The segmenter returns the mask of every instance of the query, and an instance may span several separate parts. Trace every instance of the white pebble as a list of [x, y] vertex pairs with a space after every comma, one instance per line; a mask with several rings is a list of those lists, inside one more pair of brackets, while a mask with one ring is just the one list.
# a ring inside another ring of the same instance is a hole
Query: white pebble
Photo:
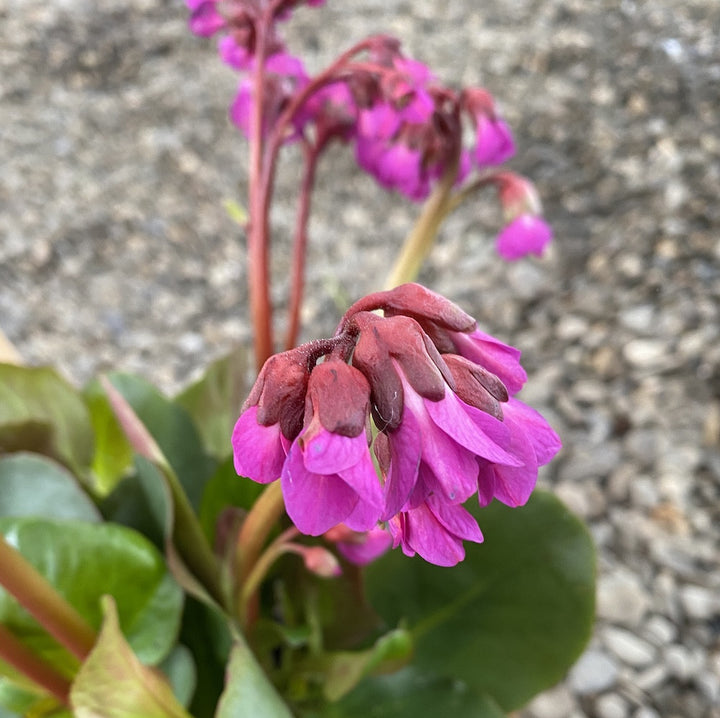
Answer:
[[697, 620], [709, 620], [715, 613], [720, 612], [720, 598], [713, 592], [700, 586], [692, 585], [685, 585], [680, 588], [680, 601], [685, 613], [689, 618]]
[[650, 599], [644, 587], [636, 575], [623, 567], [612, 573], [601, 577], [598, 584], [597, 605], [598, 616], [614, 623], [618, 623], [633, 628], [639, 626], [650, 605]]
[[597, 699], [595, 706], [596, 713], [599, 718], [626, 718], [629, 714], [629, 707], [627, 703], [623, 698], [616, 694], [605, 694]]
[[611, 687], [616, 681], [619, 671], [617, 662], [603, 652], [596, 649], [590, 649], [584, 653], [569, 674], [569, 683], [572, 689], [579, 695], [598, 693]]
[[607, 627], [603, 633], [605, 645], [621, 660], [625, 663], [636, 668], [642, 668], [651, 664], [655, 658], [656, 652], [652, 645], [639, 638], [629, 631], [619, 628]]

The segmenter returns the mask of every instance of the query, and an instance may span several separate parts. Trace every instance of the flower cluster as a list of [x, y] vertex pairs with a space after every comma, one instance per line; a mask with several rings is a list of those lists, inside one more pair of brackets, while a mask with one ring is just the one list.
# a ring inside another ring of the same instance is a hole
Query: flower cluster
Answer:
[[[262, 134], [266, 137], [274, 127], [282, 142], [302, 141], [313, 144], [315, 156], [333, 139], [352, 145], [358, 165], [386, 189], [397, 191], [415, 201], [424, 200], [439, 181], [446, 180], [461, 188], [493, 184], [498, 188], [508, 224], [498, 238], [498, 251], [509, 261], [530, 253], [541, 254], [551, 237], [550, 227], [542, 220], [539, 199], [528, 181], [509, 172], [498, 172], [498, 168], [516, 153], [511, 130], [498, 113], [493, 97], [484, 88], [472, 87], [457, 91], [438, 82], [427, 66], [402, 54], [399, 41], [384, 35], [370, 37], [354, 46], [327, 69], [311, 78], [299, 58], [289, 53], [277, 31], [277, 21], [285, 19], [297, 5], [319, 5], [318, 0], [186, 0], [191, 11], [190, 28], [203, 37], [220, 33], [219, 51], [223, 61], [243, 74], [229, 113], [233, 122], [249, 137], [255, 102], [261, 102]], [[523, 194], [532, 194], [532, 201], [524, 201], [524, 212], [510, 211], [518, 202], [505, 200], [510, 185], [523, 188]], [[262, 91], [257, 93], [255, 84], [261, 79]], [[472, 137], [471, 145], [462, 144], [467, 137]]]
[[280, 478], [287, 513], [302, 533], [319, 536], [342, 524], [345, 534], [372, 532], [374, 546], [379, 523], [388, 527], [395, 546], [441, 566], [453, 565], [464, 558], [463, 541], [482, 542], [482, 534], [473, 516], [461, 505], [475, 494], [483, 507], [494, 498], [512, 507], [526, 503], [536, 483], [538, 467], [548, 462], [560, 448], [559, 438], [540, 415], [514, 397], [526, 381], [517, 350], [480, 331], [473, 319], [448, 300], [416, 284], [409, 284], [367, 296], [348, 310], [333, 338], [312, 342], [267, 360], [236, 424], [232, 438], [236, 472], [264, 484]]

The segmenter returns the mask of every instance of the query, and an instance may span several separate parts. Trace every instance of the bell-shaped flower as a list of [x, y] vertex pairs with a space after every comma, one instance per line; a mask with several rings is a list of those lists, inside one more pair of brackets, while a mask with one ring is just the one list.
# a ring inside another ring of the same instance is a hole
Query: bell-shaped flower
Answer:
[[366, 531], [376, 526], [382, 509], [382, 490], [369, 451], [366, 429], [369, 412], [369, 385], [364, 376], [356, 369], [341, 361], [328, 360], [315, 367], [310, 377], [307, 398], [305, 427], [291, 446], [282, 469], [281, 482], [287, 513], [301, 532], [310, 535], [320, 535], [339, 523], [344, 523], [353, 530]]

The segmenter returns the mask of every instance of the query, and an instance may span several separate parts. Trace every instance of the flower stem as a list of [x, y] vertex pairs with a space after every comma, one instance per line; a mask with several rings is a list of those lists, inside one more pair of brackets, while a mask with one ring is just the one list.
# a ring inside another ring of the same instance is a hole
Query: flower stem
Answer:
[[447, 207], [450, 201], [451, 191], [458, 172], [458, 163], [449, 163], [445, 173], [429, 198], [426, 202], [415, 225], [405, 241], [385, 284], [386, 289], [391, 289], [401, 284], [414, 280], [433, 245], [439, 228], [447, 213]]
[[265, 146], [263, 134], [264, 116], [264, 89], [267, 22], [271, 19], [265, 16], [257, 25], [256, 51], [257, 59], [254, 70], [253, 87], [253, 108], [251, 116], [251, 135], [249, 164], [248, 278], [257, 371], [273, 353], [272, 318], [269, 285], [270, 280], [269, 265], [269, 197], [272, 181], [266, 183], [264, 178]]
[[[275, 524], [283, 514], [285, 509], [280, 482], [276, 481], [267, 486], [249, 512], [239, 533], [237, 545], [237, 584], [240, 588], [240, 592], [257, 562], [266, 539]], [[246, 611], [246, 607], [238, 605], [242, 616]]]
[[85, 620], [27, 560], [10, 544], [0, 534], [0, 583], [54, 638], [82, 661], [93, 648], [96, 637], [95, 632]]
[[289, 350], [296, 346], [300, 325], [300, 312], [303, 296], [307, 245], [308, 237], [307, 230], [311, 204], [312, 190], [314, 185], [320, 146], [306, 146], [305, 157], [305, 166], [299, 196], [299, 202], [293, 244], [291, 291], [287, 333], [286, 334], [285, 349]]
[[271, 566], [281, 555], [289, 550], [287, 543], [299, 533], [296, 527], [292, 526], [276, 538], [259, 557], [248, 574], [240, 589], [239, 604], [239, 612], [242, 625], [246, 626], [248, 622], [248, 608], [259, 588], [261, 583]]
[[62, 675], [52, 666], [29, 649], [14, 636], [7, 628], [0, 624], [0, 658], [53, 696], [62, 704], [69, 707], [69, 701], [70, 681]]

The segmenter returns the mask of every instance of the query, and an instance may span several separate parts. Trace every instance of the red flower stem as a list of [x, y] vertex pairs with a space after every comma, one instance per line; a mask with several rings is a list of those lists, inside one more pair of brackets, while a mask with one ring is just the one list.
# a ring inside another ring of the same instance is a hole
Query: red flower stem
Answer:
[[96, 634], [86, 621], [24, 557], [0, 535], [0, 584], [60, 643], [81, 660], [85, 659], [94, 646]]
[[69, 707], [69, 701], [70, 681], [55, 670], [56, 669], [29, 649], [14, 636], [7, 628], [0, 624], [0, 658], [57, 699], [64, 706]]
[[266, 37], [268, 23], [272, 21], [272, 15], [265, 14], [257, 25], [256, 34], [256, 61], [254, 70], [253, 105], [250, 124], [249, 191], [248, 264], [248, 279], [256, 363], [258, 371], [273, 352], [272, 319], [272, 308], [270, 300], [269, 247], [269, 189], [265, 188], [263, 165], [265, 147], [263, 138], [264, 112], [264, 92]]
[[293, 242], [292, 272], [290, 302], [285, 345], [286, 350], [296, 347], [300, 326], [300, 313], [304, 290], [306, 255], [308, 236], [307, 230], [318, 159], [323, 143], [321, 142], [316, 145], [305, 145], [305, 166], [300, 189], [298, 211]]

